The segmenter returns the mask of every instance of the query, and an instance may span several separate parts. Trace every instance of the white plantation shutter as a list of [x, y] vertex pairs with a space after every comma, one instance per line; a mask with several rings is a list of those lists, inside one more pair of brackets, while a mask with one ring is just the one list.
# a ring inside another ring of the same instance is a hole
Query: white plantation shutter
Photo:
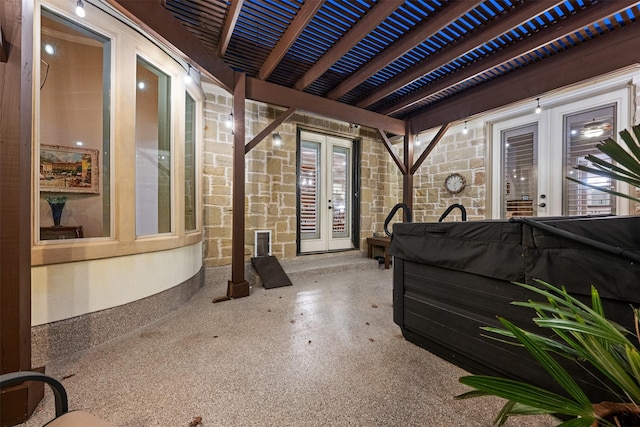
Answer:
[[319, 166], [320, 159], [319, 144], [308, 142], [303, 142], [301, 146], [300, 181], [300, 231], [302, 239], [316, 239], [320, 237], [319, 220], [319, 196], [318, 192]]
[[504, 167], [503, 173], [504, 181], [503, 195], [504, 205], [504, 218], [535, 215], [533, 208], [533, 202], [537, 197], [537, 178], [536, 174], [537, 160], [536, 138], [537, 126], [536, 124], [520, 128], [508, 130], [503, 133]]
[[[613, 188], [613, 183], [610, 179], [574, 169], [578, 165], [591, 166], [591, 162], [585, 161], [585, 156], [591, 154], [609, 162], [610, 158], [597, 150], [596, 144], [600, 141], [614, 135], [613, 119], [615, 114], [615, 106], [613, 105], [571, 115], [565, 117], [565, 175], [604, 188]], [[603, 192], [570, 181], [565, 179], [564, 204], [564, 215], [574, 216], [579, 215], [586, 215], [609, 214], [615, 213], [615, 197]], [[603, 131], [602, 135], [590, 138], [585, 135], [584, 131], [595, 125]]]

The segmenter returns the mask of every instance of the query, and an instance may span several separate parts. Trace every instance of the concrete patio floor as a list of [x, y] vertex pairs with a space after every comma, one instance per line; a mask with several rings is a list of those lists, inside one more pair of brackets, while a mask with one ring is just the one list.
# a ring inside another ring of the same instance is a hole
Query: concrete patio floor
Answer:
[[[488, 426], [503, 403], [499, 399], [487, 398], [458, 401], [453, 398], [467, 389], [457, 381], [465, 372], [404, 339], [399, 327], [392, 322], [392, 270], [379, 269], [376, 262], [359, 255], [350, 260], [348, 256], [325, 260], [309, 258], [308, 264], [283, 263], [294, 285], [269, 290], [254, 285], [250, 297], [212, 304], [212, 299], [225, 293], [226, 283], [211, 280], [181, 309], [121, 338], [53, 362], [47, 366], [47, 373], [61, 379], [68, 391], [71, 409], [83, 409], [118, 426], [188, 426], [194, 417], [202, 417], [202, 426]], [[53, 417], [53, 397], [48, 391], [45, 399], [25, 426], [40, 426]], [[549, 417], [512, 419], [507, 426], [551, 426], [556, 421]]]

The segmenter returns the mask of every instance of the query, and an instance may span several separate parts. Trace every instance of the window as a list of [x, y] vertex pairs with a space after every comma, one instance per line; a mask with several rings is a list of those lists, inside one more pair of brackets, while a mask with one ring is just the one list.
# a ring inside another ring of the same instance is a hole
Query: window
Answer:
[[135, 135], [136, 157], [135, 185], [136, 197], [136, 236], [147, 235], [171, 232], [171, 175], [170, 100], [170, 77], [138, 56], [136, 78], [137, 87], [136, 98], [136, 124]]
[[185, 95], [185, 135], [184, 158], [185, 190], [185, 231], [196, 230], [196, 198], [197, 196], [196, 175], [196, 102], [187, 92]]
[[[39, 137], [40, 143], [38, 177], [40, 199], [39, 210], [40, 240], [75, 238], [107, 237], [111, 235], [110, 140], [110, 71], [111, 43], [109, 39], [74, 22], [68, 20], [43, 8], [41, 15], [41, 33], [39, 107]], [[46, 201], [55, 199], [64, 202], [58, 229], [52, 229], [54, 204], [50, 205]]]

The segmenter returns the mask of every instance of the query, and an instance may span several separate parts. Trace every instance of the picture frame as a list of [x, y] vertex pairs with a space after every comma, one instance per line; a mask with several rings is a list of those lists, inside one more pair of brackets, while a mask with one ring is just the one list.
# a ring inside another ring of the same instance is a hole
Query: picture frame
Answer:
[[95, 149], [49, 145], [42, 144], [40, 148], [39, 167], [39, 184], [41, 192], [82, 193], [99, 194], [99, 150]]

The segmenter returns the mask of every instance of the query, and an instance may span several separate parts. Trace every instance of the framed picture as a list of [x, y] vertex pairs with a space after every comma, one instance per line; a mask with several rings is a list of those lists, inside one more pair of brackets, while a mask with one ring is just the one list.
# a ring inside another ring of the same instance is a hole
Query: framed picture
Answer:
[[39, 181], [41, 192], [88, 193], [100, 194], [98, 160], [99, 150], [81, 148], [46, 145], [41, 145], [40, 150]]

